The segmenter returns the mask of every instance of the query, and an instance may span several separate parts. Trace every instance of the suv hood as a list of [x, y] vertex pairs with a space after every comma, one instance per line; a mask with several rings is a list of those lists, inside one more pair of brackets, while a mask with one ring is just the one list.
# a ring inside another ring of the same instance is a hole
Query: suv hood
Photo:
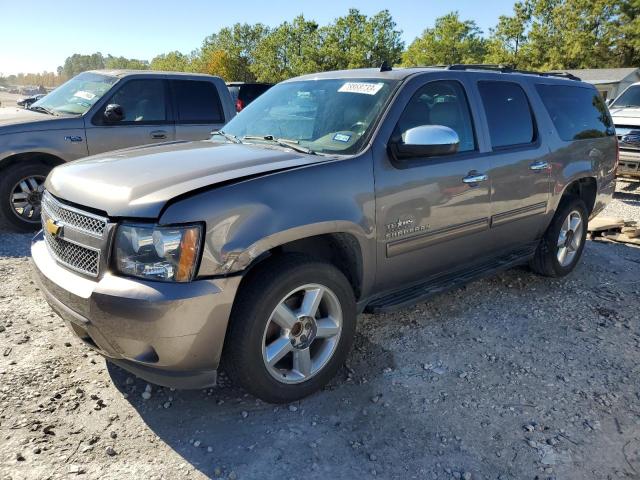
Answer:
[[626, 107], [622, 108], [619, 107], [615, 108], [611, 108], [610, 113], [613, 119], [615, 125], [625, 125], [640, 126], [640, 107]]
[[82, 118], [73, 116], [54, 116], [25, 109], [13, 107], [0, 108], [0, 134], [19, 133], [21, 132], [68, 128], [83, 128], [84, 126]]
[[326, 161], [326, 157], [302, 154], [265, 145], [230, 144], [201, 141], [197, 142], [174, 142], [153, 146], [139, 147], [102, 154], [56, 167], [47, 178], [46, 189], [60, 199], [106, 212], [109, 216], [120, 217], [158, 218], [163, 207], [170, 199], [197, 189], [247, 177]]

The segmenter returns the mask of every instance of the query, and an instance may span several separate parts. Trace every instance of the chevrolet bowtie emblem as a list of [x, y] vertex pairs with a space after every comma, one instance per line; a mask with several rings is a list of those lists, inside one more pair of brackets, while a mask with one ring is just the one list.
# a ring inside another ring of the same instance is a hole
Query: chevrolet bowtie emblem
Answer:
[[57, 236], [61, 233], [63, 226], [55, 221], [51, 219], [47, 219], [45, 227], [46, 227], [47, 232], [53, 236]]

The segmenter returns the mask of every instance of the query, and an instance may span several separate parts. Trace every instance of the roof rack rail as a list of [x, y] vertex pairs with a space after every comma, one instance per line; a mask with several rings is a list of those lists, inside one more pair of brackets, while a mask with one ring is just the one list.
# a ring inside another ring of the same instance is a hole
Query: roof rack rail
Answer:
[[567, 72], [541, 72], [515, 69], [512, 67], [507, 65], [493, 64], [451, 64], [449, 65], [443, 65], [433, 66], [452, 70], [484, 70], [497, 71], [503, 73], [514, 73], [536, 75], [546, 77], [556, 77], [565, 78], [577, 81], [581, 81], [580, 78]]

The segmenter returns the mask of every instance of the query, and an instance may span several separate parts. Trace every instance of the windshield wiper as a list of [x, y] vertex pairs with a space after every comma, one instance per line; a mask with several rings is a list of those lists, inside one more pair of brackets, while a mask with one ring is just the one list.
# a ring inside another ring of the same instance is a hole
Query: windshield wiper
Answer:
[[243, 142], [235, 135], [230, 134], [222, 131], [223, 130], [219, 130], [217, 131], [212, 132], [212, 135], [218, 135], [223, 137], [227, 140], [233, 143], [239, 144]]
[[33, 106], [33, 105], [29, 107], [29, 110], [36, 111], [42, 113], [48, 114], [50, 115], [57, 116], [57, 115], [53, 110], [40, 106]]
[[256, 136], [247, 135], [242, 138], [242, 140], [260, 140], [269, 141], [277, 144], [283, 147], [290, 148], [298, 152], [299, 152], [311, 155], [315, 155], [318, 153], [313, 150], [303, 146], [299, 144], [298, 140], [289, 139], [281, 138], [277, 138], [272, 135]]

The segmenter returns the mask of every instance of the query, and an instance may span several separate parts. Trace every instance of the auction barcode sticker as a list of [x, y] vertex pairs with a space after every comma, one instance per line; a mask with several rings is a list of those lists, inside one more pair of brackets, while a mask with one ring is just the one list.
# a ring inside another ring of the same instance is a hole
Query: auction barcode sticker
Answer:
[[354, 82], [347, 82], [339, 88], [338, 92], [353, 93], [357, 93], [371, 95], [375, 95], [385, 85], [382, 82], [378, 83]]

